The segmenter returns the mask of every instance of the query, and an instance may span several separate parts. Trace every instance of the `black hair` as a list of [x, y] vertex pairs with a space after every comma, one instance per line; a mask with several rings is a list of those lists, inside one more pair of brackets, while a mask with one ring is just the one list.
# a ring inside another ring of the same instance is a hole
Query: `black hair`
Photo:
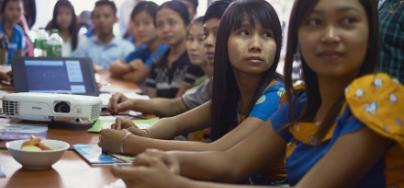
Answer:
[[35, 24], [36, 20], [37, 11], [36, 6], [36, 1], [34, 0], [25, 0], [23, 1], [24, 7], [24, 12], [27, 23], [29, 28], [31, 29], [34, 24]]
[[184, 0], [182, 1], [187, 1], [191, 3], [193, 5], [193, 9], [195, 13], [197, 10], [197, 8], [199, 4], [198, 0]]
[[196, 24], [203, 24], [204, 18], [204, 16], [201, 16], [195, 19], [191, 22], [191, 25]]
[[[284, 76], [285, 74], [286, 89], [289, 105], [293, 107], [292, 97], [298, 92], [293, 88], [292, 77], [293, 56], [299, 54], [298, 43], [298, 30], [305, 20], [310, 14], [317, 4], [319, 0], [295, 0], [289, 23], [288, 37], [287, 50], [285, 59]], [[294, 108], [288, 108], [292, 118], [292, 124], [287, 125], [289, 126], [298, 121], [312, 121], [317, 113], [319, 109], [321, 102], [317, 77], [316, 73], [308, 67], [302, 55], [301, 57], [303, 78], [305, 85], [305, 92], [307, 96], [307, 100], [302, 114], [298, 115]], [[373, 72], [377, 63], [379, 41], [377, 5], [377, 1], [371, 0], [358, 0], [365, 10], [367, 15], [369, 32], [368, 47], [364, 62], [361, 67], [357, 76], [359, 76]], [[334, 106], [327, 114], [325, 119], [321, 124], [319, 129], [312, 141], [315, 143], [322, 138], [334, 123], [344, 103], [344, 99], [343, 96], [340, 100], [336, 101]]]
[[116, 5], [113, 1], [107, 0], [99, 0], [95, 3], [95, 7], [106, 6], [112, 7], [110, 8], [113, 10], [113, 14], [116, 15], [117, 11], [117, 9]]
[[3, 0], [3, 3], [2, 1], [0, 12], [2, 16], [3, 16], [3, 15], [5, 11], [5, 9], [8, 3], [17, 1], [22, 2], [24, 1], [20, 0]]
[[[192, 21], [189, 26], [190, 27], [194, 25], [203, 25], [203, 22], [204, 18], [205, 17], [201, 16], [197, 18]], [[188, 27], [187, 34], [188, 36], [189, 34], [189, 29]]]
[[254, 28], [259, 23], [264, 28], [268, 28], [272, 31], [274, 39], [276, 43], [276, 51], [272, 66], [264, 72], [258, 85], [255, 90], [253, 99], [249, 103], [249, 112], [251, 110], [256, 101], [271, 81], [282, 79], [280, 75], [276, 73], [276, 69], [280, 56], [282, 36], [281, 24], [274, 8], [269, 3], [264, 0], [236, 0], [227, 9], [221, 19], [217, 35], [214, 62], [213, 90], [212, 101], [212, 139], [216, 140], [231, 130], [239, 124], [237, 119], [240, 99], [240, 90], [237, 84], [228, 55], [228, 40], [231, 33], [236, 30], [242, 27], [242, 23], [247, 19]]
[[215, 18], [216, 19], [220, 19], [224, 13], [226, 9], [233, 0], [216, 0], [218, 1], [214, 1], [207, 9], [204, 16], [204, 23], [208, 20]]
[[59, 13], [60, 8], [63, 7], [67, 8], [71, 11], [72, 21], [68, 29], [70, 34], [72, 38], [72, 42], [71, 49], [74, 50], [77, 48], [78, 44], [78, 26], [77, 19], [74, 8], [70, 1], [68, 0], [58, 0], [55, 5], [54, 8], [53, 12], [53, 16], [51, 20], [47, 25], [45, 29], [49, 31], [53, 29], [58, 29], [59, 31], [61, 30], [60, 27], [57, 22], [57, 16]]
[[[151, 1], [142, 1], [138, 3], [137, 3], [135, 7], [133, 9], [131, 13], [130, 18], [133, 20], [137, 14], [138, 14], [144, 11], [154, 19], [152, 20], [155, 20], [155, 17], [158, 9], [158, 5], [155, 3]], [[152, 22], [155, 23], [154, 21]]]
[[164, 8], [168, 8], [179, 14], [183, 21], [185, 26], [188, 26], [190, 23], [190, 16], [187, 9], [186, 5], [184, 5], [184, 3], [177, 1], [168, 1], [159, 6], [158, 11], [159, 11]]

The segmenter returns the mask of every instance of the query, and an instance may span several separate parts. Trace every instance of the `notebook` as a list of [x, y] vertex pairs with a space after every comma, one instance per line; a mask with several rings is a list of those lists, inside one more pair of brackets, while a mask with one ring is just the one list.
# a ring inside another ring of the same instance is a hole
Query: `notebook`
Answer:
[[113, 165], [115, 164], [120, 165], [131, 165], [135, 159], [134, 157], [126, 155], [114, 154], [109, 154], [103, 153], [101, 148], [96, 144], [75, 144], [73, 147], [76, 152], [83, 158], [92, 166]]
[[91, 59], [87, 58], [55, 58], [41, 57], [37, 58], [27, 57], [21, 57], [15, 59], [12, 65], [13, 78], [16, 92], [32, 92], [55, 93], [63, 93], [83, 95], [98, 96], [99, 93], [97, 88]]

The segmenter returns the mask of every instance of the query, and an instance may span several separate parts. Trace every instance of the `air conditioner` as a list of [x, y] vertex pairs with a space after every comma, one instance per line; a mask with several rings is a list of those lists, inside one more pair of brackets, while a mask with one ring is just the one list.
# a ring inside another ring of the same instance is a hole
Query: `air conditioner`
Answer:
[[16, 93], [8, 94], [3, 97], [2, 105], [5, 116], [16, 119], [38, 121], [52, 121], [79, 124], [89, 124], [98, 119], [101, 111], [101, 99], [97, 97], [79, 95], [61, 94], [39, 93], [32, 93], [24, 92], [22, 93]]

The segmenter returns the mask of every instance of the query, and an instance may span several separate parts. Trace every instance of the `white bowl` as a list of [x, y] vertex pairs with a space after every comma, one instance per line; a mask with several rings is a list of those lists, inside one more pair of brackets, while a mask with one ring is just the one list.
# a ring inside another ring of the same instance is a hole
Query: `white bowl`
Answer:
[[19, 140], [7, 142], [6, 145], [7, 149], [17, 162], [18, 162], [24, 167], [22, 168], [37, 170], [43, 169], [47, 169], [51, 168], [52, 164], [59, 160], [63, 154], [70, 146], [68, 143], [62, 141], [56, 140], [47, 140], [45, 139], [41, 142], [50, 148], [50, 150], [40, 151], [27, 151], [20, 149], [23, 142], [28, 140]]

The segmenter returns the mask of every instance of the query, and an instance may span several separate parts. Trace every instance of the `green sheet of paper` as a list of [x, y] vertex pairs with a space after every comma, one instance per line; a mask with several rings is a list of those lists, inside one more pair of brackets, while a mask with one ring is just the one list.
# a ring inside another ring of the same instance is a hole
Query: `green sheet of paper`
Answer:
[[[93, 125], [89, 130], [88, 128], [88, 132], [97, 133], [99, 133], [102, 129], [106, 129], [111, 128], [111, 126], [115, 121], [115, 117], [111, 116], [101, 116]], [[131, 121], [141, 129], [146, 129], [150, 127], [160, 119], [157, 117], [153, 117], [155, 118], [143, 119], [139, 119], [133, 120]]]

